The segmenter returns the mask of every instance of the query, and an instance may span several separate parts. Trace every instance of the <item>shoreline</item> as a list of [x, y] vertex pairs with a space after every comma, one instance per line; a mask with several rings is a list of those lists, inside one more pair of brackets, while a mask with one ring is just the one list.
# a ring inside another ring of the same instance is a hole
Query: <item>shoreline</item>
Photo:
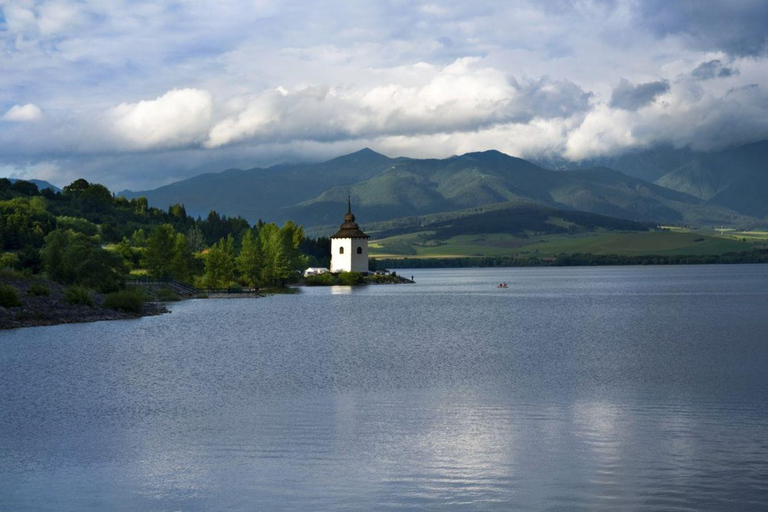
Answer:
[[83, 310], [82, 313], [75, 316], [58, 316], [54, 318], [48, 317], [26, 316], [24, 314], [23, 308], [5, 308], [8, 309], [22, 309], [21, 316], [17, 315], [15, 318], [5, 319], [0, 324], [0, 331], [26, 328], [51, 326], [69, 324], [90, 323], [102, 321], [123, 320], [139, 319], [143, 317], [156, 316], [171, 313], [162, 303], [148, 303], [144, 305], [145, 310], [139, 313], [134, 313], [97, 307], [92, 307], [84, 306], [88, 311]]
[[170, 312], [163, 302], [156, 301], [146, 301], [138, 312], [107, 308], [103, 305], [105, 294], [90, 292], [91, 305], [83, 304], [70, 304], [65, 297], [66, 286], [40, 277], [27, 277], [19, 274], [3, 273], [0, 277], [0, 283], [10, 285], [17, 291], [20, 301], [20, 305], [5, 307], [0, 307], [0, 331], [23, 328], [76, 323], [87, 323], [99, 321], [136, 319], [147, 316], [156, 316]]
[[587, 266], [655, 266], [717, 264], [757, 264], [768, 263], [768, 249], [757, 249], [748, 252], [728, 253], [717, 255], [645, 255], [641, 256], [609, 255], [597, 255], [586, 253], [563, 254], [549, 258], [525, 257], [493, 257], [479, 256], [436, 258], [388, 258], [376, 259], [379, 266], [392, 269], [412, 268], [478, 268], [497, 267], [501, 268], [530, 267], [564, 267]]

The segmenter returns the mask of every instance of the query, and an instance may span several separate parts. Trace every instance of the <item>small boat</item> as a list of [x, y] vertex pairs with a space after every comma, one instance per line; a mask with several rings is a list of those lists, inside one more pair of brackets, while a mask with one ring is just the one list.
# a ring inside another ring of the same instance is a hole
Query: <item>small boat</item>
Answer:
[[506, 282], [502, 283], [501, 282], [498, 286], [497, 284], [497, 288], [503, 289], [504, 288], [508, 288], [508, 286]]

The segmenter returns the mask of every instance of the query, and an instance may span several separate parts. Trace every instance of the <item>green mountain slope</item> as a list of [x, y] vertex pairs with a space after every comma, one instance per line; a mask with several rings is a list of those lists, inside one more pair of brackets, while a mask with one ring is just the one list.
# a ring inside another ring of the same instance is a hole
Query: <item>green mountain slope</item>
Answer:
[[495, 151], [470, 153], [445, 159], [428, 159], [390, 158], [367, 149], [320, 164], [282, 165], [266, 169], [232, 170], [217, 174], [206, 174], [146, 192], [127, 193], [128, 197], [146, 196], [151, 204], [163, 207], [181, 202], [191, 214], [204, 215], [212, 208], [230, 215], [240, 215], [253, 221], [257, 219], [280, 222], [290, 219], [307, 226], [338, 224], [340, 212], [345, 211], [347, 194], [351, 194], [356, 214], [367, 222], [382, 221], [406, 216], [451, 211], [507, 202], [531, 202], [556, 208], [574, 209], [632, 220], [680, 224], [753, 226], [760, 223], [754, 219], [737, 213], [724, 196], [722, 204], [658, 185], [603, 167], [562, 172], [545, 169], [530, 162]]
[[348, 187], [334, 187], [313, 199], [284, 210], [288, 217], [308, 226], [334, 223], [350, 190], [357, 214], [368, 221], [379, 221], [400, 217], [469, 208], [510, 201], [527, 201], [558, 208], [569, 208], [632, 220], [675, 223], [706, 224], [748, 224], [754, 221], [722, 207], [704, 204], [701, 199], [640, 180], [606, 168], [560, 172], [543, 169], [529, 162], [493, 151], [463, 155], [443, 160], [401, 160], [379, 174]]
[[720, 151], [705, 153], [686, 149], [658, 148], [628, 153], [621, 156], [595, 159], [574, 163], [559, 159], [548, 159], [537, 162], [544, 167], [555, 169], [580, 169], [598, 166], [604, 166], [643, 180], [705, 200], [706, 205], [718, 206], [734, 210], [744, 215], [762, 218], [768, 216], [768, 140]]
[[346, 185], [377, 174], [397, 160], [366, 149], [319, 164], [279, 165], [268, 168], [256, 168], [248, 170], [232, 169], [219, 173], [208, 173], [174, 183], [149, 191], [124, 191], [119, 194], [129, 198], [146, 197], [151, 205], [163, 208], [176, 203], [185, 205], [187, 211], [194, 215], [205, 215], [212, 209], [230, 216], [239, 215], [252, 221], [261, 218], [265, 220], [279, 219], [286, 220], [279, 212], [281, 208], [301, 202], [323, 192], [330, 183], [337, 185]]

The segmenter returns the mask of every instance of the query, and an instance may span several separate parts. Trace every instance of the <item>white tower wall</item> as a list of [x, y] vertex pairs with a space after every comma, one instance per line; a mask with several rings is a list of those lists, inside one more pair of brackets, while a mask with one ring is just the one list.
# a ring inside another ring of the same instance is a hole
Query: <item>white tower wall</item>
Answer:
[[[368, 258], [368, 240], [364, 238], [331, 238], [331, 272], [334, 273], [355, 271], [354, 272], [369, 273]], [[358, 248], [362, 249], [359, 255]]]

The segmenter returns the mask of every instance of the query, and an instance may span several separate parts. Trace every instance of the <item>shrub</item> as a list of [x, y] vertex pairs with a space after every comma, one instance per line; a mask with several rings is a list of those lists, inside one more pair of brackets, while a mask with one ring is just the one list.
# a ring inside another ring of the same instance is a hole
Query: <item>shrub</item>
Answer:
[[121, 256], [104, 250], [98, 245], [97, 241], [82, 234], [69, 231], [56, 230], [47, 235], [42, 253], [45, 271], [51, 279], [65, 284], [85, 286], [104, 292], [115, 291], [123, 287], [126, 270]]
[[3, 283], [0, 283], [0, 306], [5, 307], [16, 307], [21, 306], [21, 302], [18, 291], [11, 285]]
[[50, 291], [48, 287], [41, 283], [33, 283], [27, 291], [28, 295], [35, 296], [50, 296]]
[[132, 312], [140, 312], [145, 301], [145, 296], [141, 289], [136, 288], [132, 288], [109, 293], [104, 300], [104, 306], [111, 309]]
[[342, 272], [338, 277], [340, 284], [349, 286], [363, 283], [363, 277], [361, 273], [355, 272]]
[[42, 269], [42, 260], [40, 251], [30, 245], [26, 245], [17, 255], [17, 261], [15, 265], [17, 269], [23, 271], [28, 270], [33, 274], [39, 273]]
[[12, 253], [4, 253], [0, 255], [0, 268], [15, 268], [18, 262], [18, 259], [16, 255]]
[[71, 286], [65, 289], [64, 293], [65, 301], [70, 304], [77, 305], [93, 306], [94, 302], [89, 289], [82, 286], [75, 286]]
[[366, 282], [378, 284], [388, 284], [395, 283], [399, 282], [398, 278], [390, 275], [379, 275], [373, 274], [375, 275], [370, 275], [365, 278]]
[[331, 286], [337, 284], [337, 280], [332, 274], [328, 273], [316, 275], [311, 275], [306, 277], [305, 282], [308, 286]]
[[173, 290], [167, 287], [164, 287], [157, 291], [157, 296], [158, 300], [168, 302], [181, 300], [180, 295]]

